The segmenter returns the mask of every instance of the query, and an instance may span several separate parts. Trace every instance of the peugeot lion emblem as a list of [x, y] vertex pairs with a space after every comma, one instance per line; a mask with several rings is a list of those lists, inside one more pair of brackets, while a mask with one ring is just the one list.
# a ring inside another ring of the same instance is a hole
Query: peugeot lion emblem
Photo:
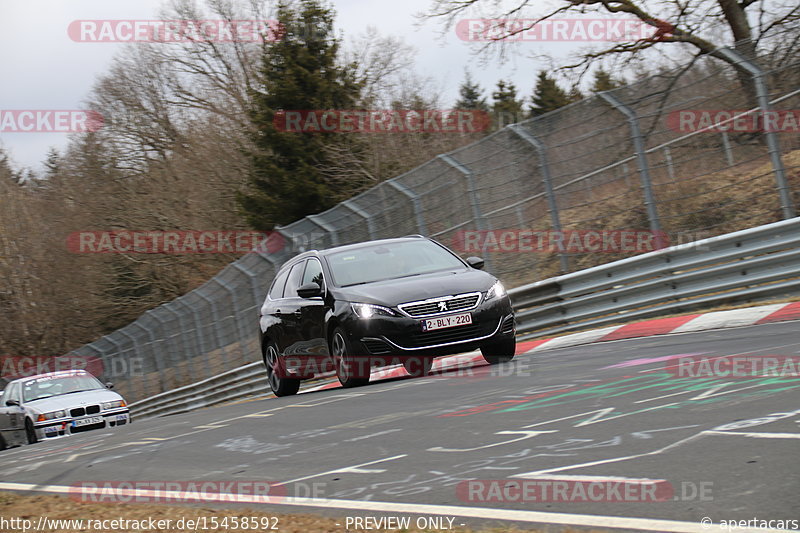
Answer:
[[438, 304], [439, 310], [443, 312], [446, 311], [447, 311], [447, 303], [444, 301], [440, 301]]

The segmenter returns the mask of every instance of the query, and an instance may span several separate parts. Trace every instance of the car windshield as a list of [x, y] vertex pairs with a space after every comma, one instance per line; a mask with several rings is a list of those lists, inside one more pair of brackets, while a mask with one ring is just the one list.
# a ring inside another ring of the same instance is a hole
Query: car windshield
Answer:
[[105, 388], [97, 379], [89, 375], [82, 375], [78, 376], [50, 377], [37, 378], [24, 382], [23, 387], [23, 401], [28, 402], [36, 400], [55, 396]]
[[327, 259], [336, 285], [343, 287], [416, 275], [451, 269], [465, 269], [464, 264], [454, 255], [435, 243], [423, 239], [418, 240], [376, 244], [328, 255]]

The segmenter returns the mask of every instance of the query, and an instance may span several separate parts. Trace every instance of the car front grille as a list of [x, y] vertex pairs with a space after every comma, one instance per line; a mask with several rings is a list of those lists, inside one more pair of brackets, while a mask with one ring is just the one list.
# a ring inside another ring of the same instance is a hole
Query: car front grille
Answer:
[[501, 327], [501, 332], [504, 333], [510, 333], [514, 331], [514, 319], [513, 314], [505, 319]]
[[465, 341], [482, 336], [481, 326], [477, 323], [468, 325], [425, 332], [420, 332], [412, 335], [411, 340], [414, 348], [430, 346], [441, 344]]
[[89, 414], [96, 414], [100, 412], [100, 405], [91, 405], [85, 407], [75, 408], [70, 410], [70, 415], [74, 418], [83, 416]]
[[480, 298], [480, 293], [470, 293], [449, 297], [445, 297], [422, 301], [414, 302], [410, 302], [398, 305], [399, 309], [411, 317], [421, 317], [432, 316], [473, 309], [478, 305]]

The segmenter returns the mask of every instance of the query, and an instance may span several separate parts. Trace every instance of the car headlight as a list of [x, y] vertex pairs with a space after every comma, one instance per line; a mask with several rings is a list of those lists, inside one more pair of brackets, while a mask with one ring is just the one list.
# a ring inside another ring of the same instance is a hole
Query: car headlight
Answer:
[[106, 402], [102, 404], [102, 408], [105, 410], [121, 407], [125, 407], [126, 405], [124, 401], [122, 400], [118, 400], [116, 401]]
[[42, 422], [48, 420], [59, 418], [63, 418], [67, 415], [64, 410], [57, 411], [40, 414], [37, 419], [38, 422]]
[[356, 315], [363, 319], [368, 319], [375, 315], [384, 316], [396, 316], [395, 312], [389, 308], [379, 305], [360, 303], [352, 303], [351, 306]]
[[506, 292], [504, 287], [500, 281], [498, 281], [487, 291], [485, 300], [489, 300], [496, 297], [500, 297], [505, 296]]

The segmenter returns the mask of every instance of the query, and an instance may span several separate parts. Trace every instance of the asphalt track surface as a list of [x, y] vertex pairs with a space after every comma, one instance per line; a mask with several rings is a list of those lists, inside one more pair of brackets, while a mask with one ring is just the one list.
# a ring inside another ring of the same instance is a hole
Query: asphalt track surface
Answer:
[[[322, 390], [285, 398], [258, 399], [162, 418], [140, 421], [113, 431], [88, 433], [0, 452], [0, 489], [57, 491], [86, 481], [265, 480], [278, 483], [291, 499], [262, 506], [266, 511], [317, 513], [332, 516], [402, 516], [404, 511], [432, 517], [455, 517], [454, 525], [555, 524], [603, 529], [702, 531], [699, 520], [800, 520], [800, 378], [711, 379], [680, 378], [669, 368], [677, 355], [700, 354], [706, 357], [780, 355], [797, 357], [800, 353], [799, 321], [616, 341], [522, 354], [505, 366], [476, 365], [423, 378], [398, 378], [373, 382], [363, 388]], [[570, 492], [569, 501], [514, 501], [518, 494], [482, 502], [489, 493], [465, 491], [466, 480], [540, 480], [544, 483], [616, 480], [637, 487], [670, 488], [666, 501], [588, 501]]]

